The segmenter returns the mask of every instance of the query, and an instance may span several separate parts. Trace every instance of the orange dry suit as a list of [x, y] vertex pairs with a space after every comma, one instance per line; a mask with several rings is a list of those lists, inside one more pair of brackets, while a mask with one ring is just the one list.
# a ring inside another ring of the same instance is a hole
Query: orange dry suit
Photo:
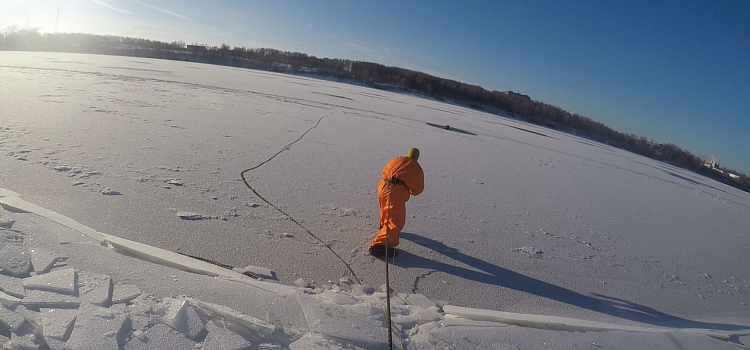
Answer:
[[385, 246], [387, 234], [389, 247], [396, 247], [399, 243], [399, 234], [405, 225], [406, 211], [405, 203], [409, 200], [410, 195], [419, 195], [424, 190], [424, 175], [421, 167], [416, 160], [409, 157], [401, 156], [393, 159], [385, 166], [382, 172], [382, 179], [379, 184], [378, 191], [380, 210], [380, 230], [372, 242], [373, 246], [380, 245]]

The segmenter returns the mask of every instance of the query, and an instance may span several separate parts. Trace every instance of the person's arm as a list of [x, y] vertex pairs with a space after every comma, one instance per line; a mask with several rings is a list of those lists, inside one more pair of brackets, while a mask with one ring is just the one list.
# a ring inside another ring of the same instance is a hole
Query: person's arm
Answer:
[[411, 195], [418, 195], [422, 193], [424, 188], [424, 174], [422, 168], [416, 161], [409, 165], [410, 166], [408, 179], [404, 180], [408, 188]]

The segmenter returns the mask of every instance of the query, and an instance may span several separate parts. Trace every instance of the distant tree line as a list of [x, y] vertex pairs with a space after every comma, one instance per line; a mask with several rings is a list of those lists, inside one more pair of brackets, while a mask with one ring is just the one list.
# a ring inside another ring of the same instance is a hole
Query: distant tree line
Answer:
[[166, 59], [197, 62], [306, 75], [314, 75], [391, 91], [415, 93], [443, 101], [447, 101], [491, 113], [505, 113], [520, 120], [577, 135], [699, 173], [750, 193], [750, 178], [746, 175], [730, 169], [706, 167], [700, 158], [673, 144], [663, 144], [635, 135], [618, 132], [599, 122], [552, 105], [533, 100], [528, 96], [509, 91], [490, 91], [481, 87], [402, 68], [385, 66], [381, 64], [343, 59], [320, 58], [302, 53], [263, 48], [231, 47], [225, 44], [218, 46], [195, 44], [188, 45], [182, 41], [166, 42], [137, 38], [76, 33], [41, 34], [35, 31], [20, 31], [0, 34], [0, 50], [47, 51], [104, 54]]

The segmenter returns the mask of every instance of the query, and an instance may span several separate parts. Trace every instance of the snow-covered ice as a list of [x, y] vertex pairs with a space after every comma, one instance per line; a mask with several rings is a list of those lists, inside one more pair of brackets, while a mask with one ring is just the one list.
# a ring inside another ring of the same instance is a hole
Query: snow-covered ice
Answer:
[[[750, 204], [749, 194], [681, 169], [563, 133], [435, 101], [302, 77], [190, 63], [139, 59], [139, 68], [126, 57], [40, 53], [0, 53], [0, 76], [0, 186], [20, 194], [0, 190], [0, 250], [0, 298], [6, 323], [0, 322], [0, 339], [7, 348], [57, 348], [177, 349], [222, 346], [280, 349], [384, 349], [385, 319], [383, 313], [385, 293], [371, 289], [384, 283], [382, 262], [364, 253], [377, 228], [377, 184], [382, 165], [410, 147], [420, 147], [426, 176], [426, 191], [406, 204], [409, 218], [401, 239], [401, 254], [390, 267], [396, 349], [508, 348], [601, 348], [728, 349], [748, 345], [750, 276], [746, 266]], [[257, 281], [241, 273], [251, 268], [227, 269], [223, 266], [264, 266], [279, 282]], [[42, 276], [75, 270], [74, 286], [42, 282]], [[245, 175], [258, 194], [245, 187], [238, 172], [258, 165]], [[183, 220], [176, 207], [208, 220]], [[234, 334], [231, 345], [215, 341], [226, 330]], [[470, 133], [434, 128], [426, 123], [455, 127]], [[173, 252], [197, 256], [222, 265], [214, 265]], [[64, 103], [48, 104], [47, 94]], [[47, 309], [66, 311], [44, 317]], [[142, 65], [167, 73], [157, 76]]]

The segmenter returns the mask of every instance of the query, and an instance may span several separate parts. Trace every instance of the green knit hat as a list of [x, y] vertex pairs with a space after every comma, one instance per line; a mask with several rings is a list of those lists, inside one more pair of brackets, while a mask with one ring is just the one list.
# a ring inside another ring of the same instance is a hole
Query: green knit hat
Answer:
[[411, 158], [417, 161], [420, 155], [420, 151], [416, 148], [410, 148], [407, 153], [407, 157]]

